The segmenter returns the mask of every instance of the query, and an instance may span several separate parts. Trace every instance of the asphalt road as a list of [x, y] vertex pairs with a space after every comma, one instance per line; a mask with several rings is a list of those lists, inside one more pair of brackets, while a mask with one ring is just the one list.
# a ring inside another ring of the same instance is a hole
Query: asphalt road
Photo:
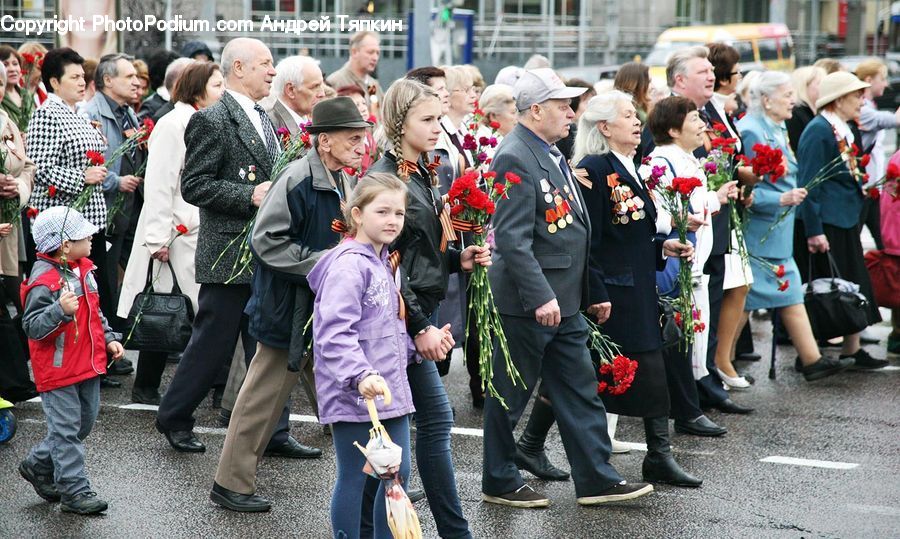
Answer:
[[[470, 406], [464, 365], [455, 359], [447, 382], [458, 417], [452, 445], [463, 508], [475, 536], [523, 538], [568, 537], [900, 537], [900, 358], [891, 355], [892, 366], [880, 372], [852, 372], [810, 384], [792, 370], [793, 350], [780, 346], [777, 380], [767, 379], [767, 362], [738, 364], [757, 379], [751, 390], [733, 394], [736, 401], [757, 407], [751, 416], [729, 416], [712, 412], [709, 417], [730, 429], [720, 440], [673, 435], [676, 458], [686, 468], [706, 481], [698, 491], [661, 486], [652, 494], [629, 503], [584, 509], [576, 504], [572, 483], [529, 482], [553, 501], [550, 509], [516, 510], [480, 503], [481, 452], [480, 415]], [[217, 507], [207, 498], [224, 437], [208, 401], [198, 410], [198, 427], [209, 451], [198, 455], [176, 454], [153, 428], [153, 411], [128, 409], [131, 379], [128, 375], [125, 389], [103, 391], [100, 417], [87, 443], [87, 470], [97, 492], [111, 504], [104, 516], [82, 517], [61, 513], [57, 505], [42, 502], [15, 470], [19, 462], [46, 431], [40, 403], [24, 403], [17, 411], [21, 429], [9, 445], [0, 446], [0, 538], [51, 537], [133, 538], [146, 537], [330, 537], [329, 506], [334, 474], [334, 450], [319, 426], [300, 416], [293, 424], [293, 435], [305, 443], [323, 448], [326, 455], [316, 462], [266, 458], [259, 469], [259, 492], [274, 501], [270, 514], [236, 514]], [[629, 480], [639, 480], [643, 451], [635, 450], [629, 454], [612, 456], [613, 465]], [[644, 442], [641, 421], [622, 417], [618, 437], [629, 442]], [[757, 351], [769, 351], [771, 330], [768, 321], [754, 321]], [[551, 461], [567, 468], [558, 432], [554, 429], [548, 442]], [[426, 538], [437, 536], [426, 501], [417, 505]], [[299, 389], [294, 397], [294, 414], [311, 414]], [[808, 459], [813, 466], [762, 461], [770, 457]], [[875, 356], [885, 355], [883, 343], [866, 347]], [[884, 324], [872, 329], [883, 340], [890, 329]], [[175, 365], [169, 365], [163, 385], [167, 384]]]

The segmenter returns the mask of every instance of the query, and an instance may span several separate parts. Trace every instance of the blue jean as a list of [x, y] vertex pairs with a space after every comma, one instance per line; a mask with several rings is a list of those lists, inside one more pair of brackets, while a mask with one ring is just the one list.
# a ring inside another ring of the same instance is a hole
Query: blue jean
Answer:
[[[361, 512], [368, 478], [378, 484], [377, 491], [368, 508], [370, 512], [374, 512], [374, 537], [378, 539], [391, 539], [392, 535], [387, 522], [383, 482], [367, 475], [362, 472], [366, 457], [352, 444], [357, 441], [364, 446], [368, 442], [371, 423], [359, 423], [339, 422], [332, 424], [333, 443], [335, 448], [337, 465], [337, 478], [331, 501], [331, 520], [334, 537], [341, 539], [359, 539], [360, 533]], [[407, 415], [402, 417], [385, 420], [382, 423], [393, 441], [403, 449], [400, 473], [404, 487], [406, 487], [410, 469], [410, 452], [409, 419]]]
[[84, 440], [91, 431], [98, 413], [100, 400], [99, 390], [101, 378], [95, 377], [76, 384], [41, 393], [42, 406], [46, 417], [48, 432], [46, 437], [37, 445], [33, 447], [26, 459], [26, 463], [40, 474], [53, 475], [55, 483], [63, 498], [68, 499], [78, 494], [89, 491], [91, 487], [84, 468]]

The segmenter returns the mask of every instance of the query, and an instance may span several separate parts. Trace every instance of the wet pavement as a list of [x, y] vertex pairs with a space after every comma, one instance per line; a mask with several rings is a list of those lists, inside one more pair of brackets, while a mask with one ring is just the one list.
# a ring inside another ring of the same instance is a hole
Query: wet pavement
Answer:
[[[650, 495], [630, 502], [595, 508], [577, 507], [572, 482], [552, 483], [525, 479], [552, 500], [550, 509], [518, 510], [483, 504], [480, 500], [481, 452], [480, 415], [471, 407], [464, 364], [455, 359], [447, 380], [457, 416], [452, 448], [464, 511], [476, 536], [512, 538], [584, 537], [900, 537], [900, 358], [892, 355], [890, 368], [875, 372], [850, 372], [810, 384], [793, 371], [793, 349], [779, 346], [777, 380], [767, 379], [768, 361], [737, 364], [757, 380], [750, 390], [732, 393], [735, 401], [757, 408], [750, 416], [730, 416], [711, 411], [710, 417], [730, 430], [719, 440], [673, 434], [675, 457], [686, 469], [706, 480], [702, 488], [693, 490], [662, 486]], [[273, 511], [263, 514], [236, 514], [216, 506], [207, 498], [224, 438], [208, 399], [198, 411], [198, 429], [209, 450], [203, 454], [183, 454], [173, 451], [153, 427], [154, 411], [119, 408], [130, 403], [131, 376], [125, 376], [123, 389], [103, 390], [101, 415], [86, 444], [88, 473], [98, 493], [111, 504], [104, 516], [82, 517], [61, 513], [57, 504], [44, 503], [15, 471], [19, 462], [46, 431], [40, 403], [23, 403], [17, 410], [20, 431], [9, 445], [0, 446], [0, 537], [91, 537], [95, 538], [182, 537], [330, 537], [329, 506], [335, 466], [332, 443], [319, 426], [302, 417], [292, 423], [293, 435], [304, 443], [325, 449], [324, 458], [310, 462], [266, 457], [259, 470], [259, 493], [273, 500]], [[640, 480], [641, 450], [612, 457], [612, 463], [628, 480]], [[622, 417], [617, 438], [631, 442], [644, 442], [641, 421]], [[757, 352], [768, 355], [771, 333], [769, 321], [753, 320]], [[556, 428], [547, 442], [551, 461], [568, 468]], [[417, 505], [426, 538], [438, 536], [426, 502]], [[883, 342], [866, 347], [870, 353], [884, 358], [887, 324], [871, 329]], [[310, 415], [302, 390], [294, 394], [293, 413]], [[167, 385], [175, 366], [168, 365], [163, 387]], [[771, 457], [787, 457], [788, 463], [762, 461]]]

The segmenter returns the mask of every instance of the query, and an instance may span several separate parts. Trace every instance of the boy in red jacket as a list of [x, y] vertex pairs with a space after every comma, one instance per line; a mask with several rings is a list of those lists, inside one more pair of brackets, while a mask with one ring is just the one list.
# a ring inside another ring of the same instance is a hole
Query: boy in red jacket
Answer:
[[20, 474], [30, 482], [39, 496], [50, 502], [61, 501], [62, 511], [82, 514], [92, 514], [105, 511], [108, 505], [92, 491], [84, 467], [84, 440], [91, 430], [99, 409], [99, 376], [106, 373], [107, 352], [116, 361], [124, 356], [119, 334], [113, 333], [100, 309], [93, 263], [87, 258], [91, 250], [91, 236], [99, 230], [74, 209], [59, 206], [49, 208], [38, 215], [32, 226], [38, 257], [28, 281], [22, 285], [21, 294], [24, 306], [23, 327], [28, 338], [35, 381], [46, 417], [48, 430], [46, 438], [33, 448], [19, 467]]

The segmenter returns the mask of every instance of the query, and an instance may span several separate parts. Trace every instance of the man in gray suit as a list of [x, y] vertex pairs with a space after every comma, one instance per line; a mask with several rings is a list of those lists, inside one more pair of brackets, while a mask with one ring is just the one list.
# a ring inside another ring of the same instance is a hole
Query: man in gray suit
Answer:
[[306, 56], [291, 56], [280, 61], [276, 67], [276, 76], [273, 82], [273, 93], [278, 97], [267, 111], [276, 130], [286, 127], [292, 137], [298, 133], [300, 124], [308, 122], [313, 107], [325, 97], [323, 74], [317, 63], [313, 58]]
[[239, 242], [234, 242], [257, 211], [271, 184], [272, 168], [280, 150], [271, 121], [257, 102], [268, 94], [275, 73], [272, 56], [267, 47], [257, 39], [237, 38], [229, 42], [222, 51], [222, 68], [228, 90], [217, 103], [193, 115], [186, 128], [184, 139], [187, 147], [182, 180], [183, 200], [200, 207], [200, 227], [195, 261], [197, 282], [201, 284], [192, 335], [171, 383], [159, 406], [156, 427], [176, 450], [187, 452], [203, 452], [205, 447], [192, 432], [194, 424], [193, 412], [205, 397], [225, 362], [231, 359], [242, 324], [243, 311], [250, 296], [250, 271], [230, 281], [239, 251]]
[[587, 326], [580, 313], [583, 308], [593, 313], [599, 306], [588, 306], [588, 262], [590, 223], [572, 173], [554, 143], [566, 137], [574, 115], [569, 101], [586, 90], [565, 86], [550, 68], [526, 71], [515, 85], [520, 124], [502, 141], [491, 165], [501, 179], [508, 171], [521, 176], [521, 184], [510, 190], [509, 199], [498, 204], [494, 220], [496, 249], [489, 277], [509, 346], [509, 352], [527, 387], [515, 386], [507, 375], [501, 348], [494, 346], [494, 384], [510, 408], [505, 410], [496, 398], [487, 399], [484, 410], [484, 453], [482, 488], [484, 502], [527, 508], [548, 506], [550, 501], [525, 484], [514, 461], [516, 447], [513, 431], [540, 377], [552, 401], [572, 473], [578, 504], [593, 505], [636, 498], [654, 490], [646, 483], [626, 483], [607, 461], [611, 451], [603, 404], [597, 393], [597, 383], [587, 346]]

